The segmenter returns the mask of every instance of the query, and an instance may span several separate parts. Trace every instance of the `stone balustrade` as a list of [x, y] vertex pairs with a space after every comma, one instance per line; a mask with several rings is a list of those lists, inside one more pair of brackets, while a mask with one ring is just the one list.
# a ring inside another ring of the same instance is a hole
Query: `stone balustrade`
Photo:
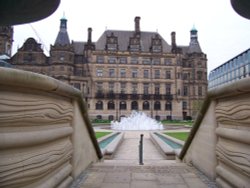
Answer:
[[230, 84], [210, 90], [197, 119], [192, 129], [189, 137], [180, 155], [180, 158], [187, 163], [191, 163], [212, 179], [216, 180], [219, 187], [249, 187], [250, 183], [250, 104], [250, 79], [246, 78]]
[[0, 187], [16, 188], [27, 187], [42, 187], [46, 188], [59, 187], [68, 187], [72, 181], [76, 179], [91, 163], [99, 160], [102, 156], [92, 128], [90, 123], [84, 101], [79, 91], [67, 85], [52, 78], [46, 76], [24, 71], [7, 68], [0, 68]]

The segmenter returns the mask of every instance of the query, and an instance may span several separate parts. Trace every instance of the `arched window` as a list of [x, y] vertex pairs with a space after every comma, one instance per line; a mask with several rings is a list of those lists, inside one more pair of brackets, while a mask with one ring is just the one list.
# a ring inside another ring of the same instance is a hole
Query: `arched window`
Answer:
[[171, 111], [172, 109], [172, 103], [170, 102], [166, 102], [165, 106], [165, 110]]
[[113, 115], [109, 115], [108, 118], [108, 120], [113, 121], [114, 120], [114, 116]]
[[131, 110], [138, 110], [138, 105], [137, 101], [132, 101], [131, 104]]
[[160, 116], [158, 115], [156, 115], [155, 118], [157, 121], [160, 121]]
[[161, 109], [161, 105], [159, 101], [155, 101], [154, 106], [154, 110], [160, 110]]
[[125, 101], [121, 101], [120, 104], [120, 110], [126, 110], [127, 106]]
[[143, 110], [149, 110], [150, 109], [150, 105], [148, 101], [144, 101], [143, 104]]
[[96, 118], [96, 119], [101, 120], [102, 118], [102, 116], [101, 115], [97, 115]]
[[115, 109], [115, 105], [113, 101], [109, 101], [108, 104], [107, 108], [108, 106], [108, 110], [112, 110]]
[[103, 102], [101, 101], [97, 101], [96, 106], [97, 111], [98, 110], [102, 110], [103, 108]]

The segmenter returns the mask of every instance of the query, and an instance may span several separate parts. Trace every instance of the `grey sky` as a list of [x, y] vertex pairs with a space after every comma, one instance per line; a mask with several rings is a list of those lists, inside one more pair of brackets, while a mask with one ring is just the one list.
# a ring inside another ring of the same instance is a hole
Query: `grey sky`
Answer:
[[[172, 31], [176, 31], [176, 41], [178, 45], [188, 45], [190, 38], [190, 31], [194, 24], [198, 32], [198, 38], [203, 52], [207, 54], [208, 62], [208, 71], [209, 71], [235, 56], [250, 47], [250, 21], [238, 15], [232, 8], [229, 0], [136, 0], [129, 0], [125, 1], [117, 0], [93, 0], [89, 1], [79, 0], [61, 0], [61, 4], [54, 14], [43, 20], [30, 24], [15, 26], [13, 54], [17, 51], [17, 47], [21, 47], [24, 41], [29, 37], [33, 37], [44, 45], [44, 50], [47, 55], [46, 48], [49, 50], [51, 44], [54, 44], [59, 28], [60, 21], [65, 11], [65, 16], [68, 20], [68, 31], [70, 40], [79, 41], [87, 41], [87, 28], [92, 26], [93, 32], [92, 37], [95, 42], [106, 29], [127, 30], [134, 30], [134, 16], [141, 16], [141, 30], [146, 31], [158, 31], [165, 39], [171, 45], [170, 34]], [[32, 27], [36, 30], [40, 38], [39, 40]]]

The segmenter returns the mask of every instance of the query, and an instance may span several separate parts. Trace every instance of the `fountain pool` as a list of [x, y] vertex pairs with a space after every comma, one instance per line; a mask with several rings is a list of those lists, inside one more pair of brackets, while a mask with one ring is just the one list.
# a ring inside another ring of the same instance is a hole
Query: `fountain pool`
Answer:
[[159, 122], [156, 121], [156, 120], [149, 117], [144, 113], [142, 112], [132, 111], [131, 115], [129, 117], [123, 118], [122, 118], [120, 122], [116, 121], [112, 121], [111, 124], [111, 129], [116, 130], [161, 130], [163, 129], [163, 125]]

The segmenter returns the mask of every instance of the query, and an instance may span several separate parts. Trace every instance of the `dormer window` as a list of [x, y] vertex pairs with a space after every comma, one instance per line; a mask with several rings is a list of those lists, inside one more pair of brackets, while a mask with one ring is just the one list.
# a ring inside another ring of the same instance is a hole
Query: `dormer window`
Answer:
[[153, 39], [152, 37], [151, 44], [152, 42], [152, 47], [151, 48], [152, 52], [157, 53], [163, 52], [162, 51], [162, 43], [161, 39], [157, 33]]
[[115, 36], [114, 35], [113, 31], [110, 36], [107, 36], [106, 42], [106, 46], [107, 50], [111, 51], [115, 51], [118, 50], [118, 38]]
[[130, 38], [129, 45], [129, 50], [133, 52], [137, 52], [140, 51], [140, 38], [135, 36], [135, 37]]

